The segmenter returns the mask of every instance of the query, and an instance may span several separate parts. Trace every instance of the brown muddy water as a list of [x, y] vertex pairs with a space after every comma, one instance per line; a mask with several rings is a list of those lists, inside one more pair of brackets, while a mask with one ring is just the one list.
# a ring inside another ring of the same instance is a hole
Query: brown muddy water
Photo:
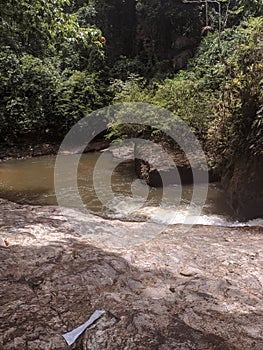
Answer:
[[[78, 187], [81, 198], [86, 207], [91, 212], [106, 217], [127, 220], [150, 220], [157, 222], [174, 224], [183, 222], [183, 218], [187, 212], [192, 196], [192, 186], [186, 185], [181, 188], [180, 200], [175, 205], [174, 194], [174, 185], [165, 190], [165, 201], [163, 189], [159, 188], [150, 188], [142, 181], [137, 179], [132, 161], [119, 164], [118, 160], [114, 159], [110, 153], [104, 152], [103, 165], [94, 176], [94, 169], [102, 153], [96, 152], [82, 155], [78, 169]], [[0, 197], [22, 204], [43, 205], [58, 205], [54, 185], [54, 174], [55, 156], [43, 156], [24, 160], [10, 160], [0, 164]], [[209, 184], [207, 198], [197, 223], [209, 225], [240, 225], [235, 220], [234, 213], [228, 205], [224, 193], [218, 184]], [[70, 185], [72, 175], [67, 172], [67, 165], [62, 175], [62, 191], [68, 207], [74, 207], [74, 194]], [[109, 190], [104, 188], [104, 184], [110, 179], [111, 185], [110, 194], [105, 193]], [[257, 224], [261, 225], [262, 219], [247, 223], [251, 225]], [[65, 156], [65, 163], [70, 159]], [[202, 184], [197, 184], [202, 191]], [[98, 187], [101, 191], [98, 196]], [[112, 168], [116, 169], [111, 173]]]

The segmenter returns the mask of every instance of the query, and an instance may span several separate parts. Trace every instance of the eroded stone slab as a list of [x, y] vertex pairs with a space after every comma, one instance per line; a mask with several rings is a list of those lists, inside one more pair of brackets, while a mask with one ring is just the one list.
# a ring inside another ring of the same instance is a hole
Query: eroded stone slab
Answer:
[[[22, 206], [1, 200], [0, 228], [1, 232], [0, 303], [0, 348], [8, 350], [23, 349], [67, 349], [66, 344], [61, 335], [85, 322], [96, 309], [106, 309], [106, 314], [80, 337], [71, 349], [135, 349], [174, 349], [261, 350], [263, 346], [263, 270], [263, 228], [235, 228], [194, 226], [187, 232], [182, 232], [179, 226], [171, 226], [152, 239], [137, 245], [121, 246], [108, 245], [89, 235], [81, 234], [73, 230], [70, 222], [66, 221], [57, 207], [44, 207]], [[110, 240], [110, 231], [114, 241], [116, 230], [120, 236], [136, 229], [138, 234], [140, 226], [145, 230], [143, 223], [122, 223], [117, 220], [112, 222], [96, 217], [93, 222], [100, 228], [106, 226]]]

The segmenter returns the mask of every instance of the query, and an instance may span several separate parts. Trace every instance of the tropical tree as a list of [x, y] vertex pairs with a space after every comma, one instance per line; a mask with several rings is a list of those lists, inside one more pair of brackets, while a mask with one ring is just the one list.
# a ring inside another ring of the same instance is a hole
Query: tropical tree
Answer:
[[84, 27], [80, 26], [77, 18], [74, 14], [70, 14], [65, 11], [66, 7], [70, 5], [70, 0], [36, 0], [32, 1], [28, 0], [1, 0], [0, 23], [1, 32], [0, 37], [0, 44], [3, 46], [8, 46], [16, 52], [21, 53], [27, 52], [39, 56], [46, 55], [55, 51], [51, 49], [56, 45], [66, 41], [73, 42], [79, 42], [84, 46], [88, 46], [95, 42], [99, 46], [101, 46], [100, 38], [102, 33], [97, 29], [90, 26]]

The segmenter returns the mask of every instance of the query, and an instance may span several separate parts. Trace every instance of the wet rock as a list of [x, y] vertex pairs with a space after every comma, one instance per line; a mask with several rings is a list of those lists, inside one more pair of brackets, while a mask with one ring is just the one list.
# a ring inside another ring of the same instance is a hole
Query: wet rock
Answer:
[[[181, 226], [168, 226], [158, 235], [152, 238], [144, 223], [127, 223], [116, 220], [112, 221], [87, 215], [90, 226], [89, 231], [80, 233], [74, 230], [71, 221], [66, 221], [58, 207], [23, 206], [0, 200], [1, 208], [0, 223], [1, 237], [9, 246], [0, 247], [1, 264], [0, 269], [0, 348], [6, 350], [27, 349], [31, 350], [66, 349], [66, 344], [61, 335], [84, 323], [96, 309], [103, 309], [107, 312], [77, 340], [71, 349], [114, 349], [209, 350], [261, 350], [263, 346], [263, 306], [262, 295], [263, 229], [243, 227], [236, 228], [193, 226], [186, 233]], [[130, 244], [139, 236], [133, 235], [134, 229], [146, 238], [138, 244]], [[119, 238], [131, 242], [125, 245], [116, 245], [116, 230]], [[105, 230], [105, 236], [95, 235], [95, 228], [100, 232]]]
[[[200, 155], [190, 152], [187, 156], [177, 144], [163, 140], [156, 141], [149, 139], [134, 139], [134, 141], [123, 141], [104, 150], [111, 153], [113, 157], [124, 162], [134, 162], [135, 172], [139, 179], [144, 180], [150, 187], [162, 187], [163, 185], [176, 184], [191, 184], [193, 181], [202, 183], [208, 181], [207, 176], [209, 176], [210, 181], [218, 181], [218, 178], [210, 169], [207, 175], [207, 169], [204, 168], [200, 159]], [[192, 164], [189, 163], [189, 155], [192, 160]]]
[[242, 220], [246, 221], [250, 219], [261, 218], [263, 217], [263, 188], [262, 184], [263, 174], [263, 157], [261, 156], [253, 160], [241, 159], [236, 162], [231, 169], [225, 172], [222, 178], [222, 185], [226, 192], [230, 204], [236, 212], [238, 217]]
[[135, 145], [134, 142], [122, 142], [119, 144], [111, 145], [111, 147], [104, 150], [105, 151], [110, 152], [114, 158], [124, 161], [126, 161], [130, 160], [130, 161], [134, 160], [134, 149]]
[[[153, 187], [162, 187], [163, 185], [176, 184], [189, 184], [193, 183], [193, 169], [195, 174], [195, 182], [202, 182], [207, 181], [207, 175], [205, 170], [203, 170], [197, 156], [196, 158], [194, 167], [191, 166], [185, 153], [178, 147], [165, 144], [161, 142], [158, 144], [150, 144], [135, 145], [135, 169], [137, 176], [141, 179], [145, 180], [147, 184]], [[192, 155], [194, 159], [194, 154], [192, 154]]]
[[110, 141], [108, 140], [100, 140], [96, 141], [91, 141], [84, 149], [84, 150], [80, 147], [72, 146], [70, 149], [59, 151], [63, 154], [68, 155], [84, 153], [99, 151], [100, 151], [104, 150], [108, 148], [110, 144]]

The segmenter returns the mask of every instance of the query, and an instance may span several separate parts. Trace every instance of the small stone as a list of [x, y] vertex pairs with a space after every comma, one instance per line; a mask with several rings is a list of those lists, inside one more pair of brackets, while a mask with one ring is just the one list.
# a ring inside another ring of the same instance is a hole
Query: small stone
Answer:
[[189, 267], [180, 271], [180, 275], [187, 277], [190, 277], [200, 274], [201, 271], [198, 269]]

